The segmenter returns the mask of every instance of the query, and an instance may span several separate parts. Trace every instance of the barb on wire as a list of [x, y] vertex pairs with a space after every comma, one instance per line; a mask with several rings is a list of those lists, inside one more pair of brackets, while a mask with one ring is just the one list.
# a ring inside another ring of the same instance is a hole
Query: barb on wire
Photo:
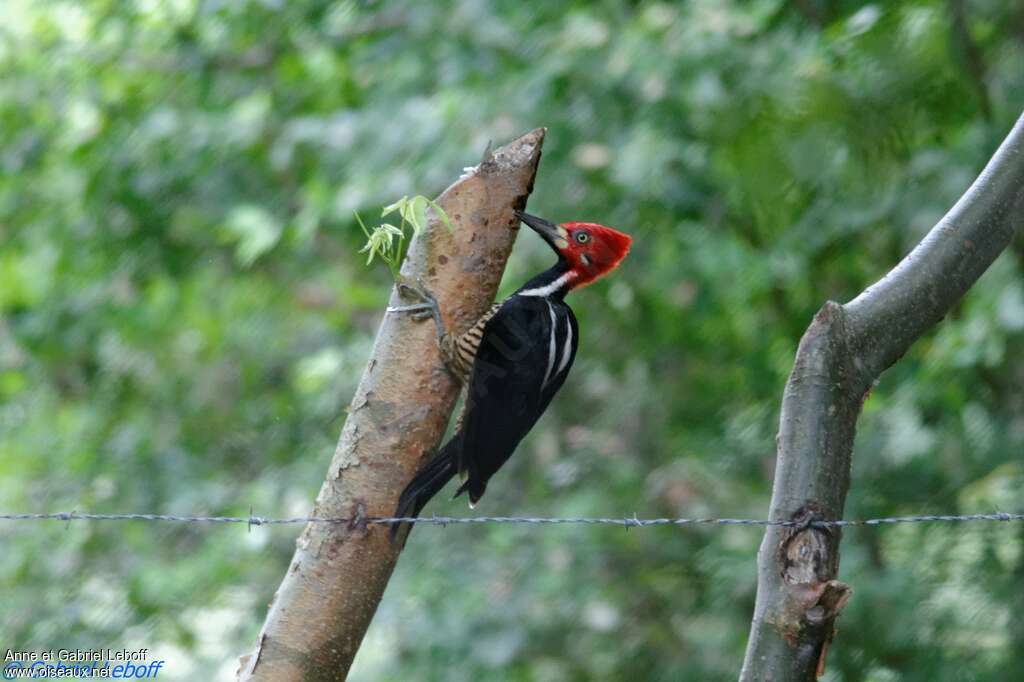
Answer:
[[[405, 523], [445, 526], [457, 524], [614, 525], [626, 527], [705, 525], [791, 526], [801, 525], [800, 521], [784, 520], [721, 518], [640, 518], [635, 514], [631, 517], [612, 518], [596, 517], [510, 517], [488, 516], [454, 517], [443, 516], [405, 517], [365, 517], [360, 515], [355, 518], [305, 517], [270, 518], [254, 516], [251, 509], [248, 517], [222, 516], [203, 516], [133, 513], [121, 514], [98, 514], [77, 512], [21, 513], [0, 514], [0, 521], [55, 520], [66, 521], [66, 529], [72, 520], [99, 521], [156, 521], [194, 523], [246, 524], [251, 532], [252, 526], [322, 523], [353, 525], [360, 524], [391, 525]], [[817, 520], [805, 525], [816, 528], [855, 526], [873, 526], [909, 523], [992, 521], [1024, 521], [1024, 513], [993, 512], [988, 514], [900, 516], [853, 520]]]

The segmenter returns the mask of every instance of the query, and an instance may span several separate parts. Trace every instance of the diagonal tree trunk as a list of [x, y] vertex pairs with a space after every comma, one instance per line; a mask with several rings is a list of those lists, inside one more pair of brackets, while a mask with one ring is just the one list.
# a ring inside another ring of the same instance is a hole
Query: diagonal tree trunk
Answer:
[[807, 525], [816, 519], [841, 519], [850, 479], [851, 457], [856, 423], [864, 397], [880, 374], [898, 360], [920, 336], [937, 323], [1009, 244], [1024, 219], [1024, 120], [1022, 116], [974, 183], [950, 211], [906, 257], [882, 279], [845, 305], [827, 301], [803, 336], [784, 392], [777, 443], [777, 463], [770, 512], [771, 520], [791, 520], [803, 525], [767, 528], [758, 556], [758, 592], [741, 678], [742, 682], [812, 680], [823, 671], [826, 649], [833, 636], [835, 618], [850, 595], [850, 587], [838, 581], [840, 532]]
[[[349, 518], [392, 515], [400, 490], [443, 436], [459, 387], [446, 370], [438, 353], [434, 324], [413, 322], [408, 315], [387, 315], [383, 321], [313, 511], [316, 517]], [[401, 544], [390, 542], [387, 526], [308, 524], [298, 540], [291, 564], [272, 602], [254, 652], [242, 658], [238, 679], [283, 682], [298, 680], [344, 680], [396, 563]], [[440, 303], [448, 329], [463, 329], [485, 311], [493, 300], [518, 229], [513, 209], [523, 209], [533, 186], [545, 130], [537, 129], [486, 156], [476, 170], [460, 178], [437, 199], [453, 225], [450, 233], [434, 219], [420, 237], [413, 240], [401, 274], [411, 279], [422, 279]], [[402, 304], [393, 291], [390, 305]]]

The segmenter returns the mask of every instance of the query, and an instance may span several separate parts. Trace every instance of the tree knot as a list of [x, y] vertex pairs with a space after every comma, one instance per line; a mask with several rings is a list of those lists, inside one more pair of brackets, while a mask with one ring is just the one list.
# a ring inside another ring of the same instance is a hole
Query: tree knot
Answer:
[[784, 526], [782, 530], [779, 545], [779, 562], [783, 580], [789, 585], [804, 584], [811, 584], [831, 580], [838, 570], [838, 552], [834, 549], [838, 543], [838, 529], [819, 525], [814, 522], [824, 520], [819, 507], [815, 502], [809, 502], [796, 511], [791, 518], [792, 525]]

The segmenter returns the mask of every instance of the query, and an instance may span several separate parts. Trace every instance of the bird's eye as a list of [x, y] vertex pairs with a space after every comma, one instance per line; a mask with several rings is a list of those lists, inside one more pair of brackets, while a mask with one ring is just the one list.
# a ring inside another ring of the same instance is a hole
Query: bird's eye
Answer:
[[590, 238], [589, 234], [583, 231], [579, 231], [575, 233], [574, 237], [577, 243], [584, 244], [588, 242]]

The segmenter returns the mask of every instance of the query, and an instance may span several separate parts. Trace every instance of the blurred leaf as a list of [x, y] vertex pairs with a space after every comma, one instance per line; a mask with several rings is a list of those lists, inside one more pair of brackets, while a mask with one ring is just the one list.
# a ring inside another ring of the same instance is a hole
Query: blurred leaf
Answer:
[[242, 205], [234, 208], [227, 217], [226, 226], [232, 237], [237, 241], [236, 256], [240, 264], [248, 266], [261, 256], [273, 248], [279, 241], [282, 230], [281, 224], [266, 210], [256, 205]]

